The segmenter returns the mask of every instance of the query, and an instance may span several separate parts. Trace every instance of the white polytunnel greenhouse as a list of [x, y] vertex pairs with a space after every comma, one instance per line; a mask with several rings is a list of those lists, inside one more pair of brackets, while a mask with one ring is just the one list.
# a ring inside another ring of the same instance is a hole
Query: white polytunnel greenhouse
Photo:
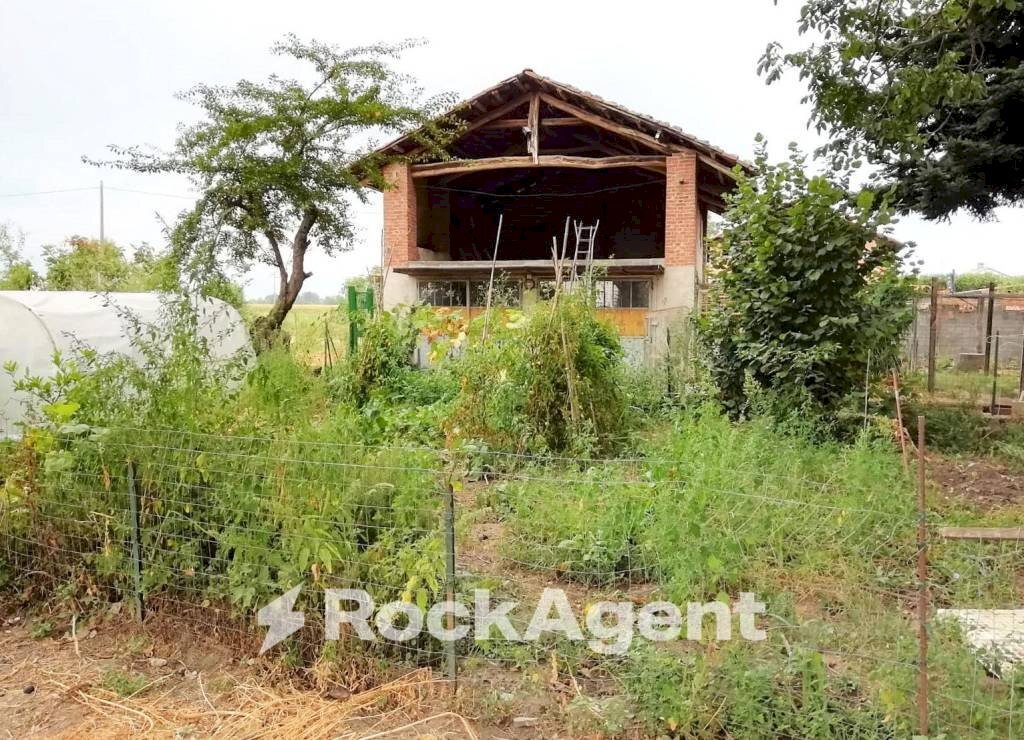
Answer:
[[[28, 393], [15, 390], [15, 378], [34, 377], [49, 378], [55, 375], [54, 354], [59, 351], [64, 358], [72, 358], [82, 349], [88, 347], [100, 353], [118, 353], [133, 359], [140, 359], [142, 354], [133, 340], [140, 328], [160, 325], [168, 315], [168, 296], [158, 293], [115, 293], [28, 291], [0, 291], [0, 438], [20, 436], [22, 422], [28, 417], [33, 399]], [[253, 354], [249, 333], [239, 312], [226, 303], [212, 297], [193, 301], [198, 336], [206, 341], [211, 363], [232, 361], [241, 356], [248, 362]], [[14, 374], [5, 369], [12, 361], [16, 367]]]

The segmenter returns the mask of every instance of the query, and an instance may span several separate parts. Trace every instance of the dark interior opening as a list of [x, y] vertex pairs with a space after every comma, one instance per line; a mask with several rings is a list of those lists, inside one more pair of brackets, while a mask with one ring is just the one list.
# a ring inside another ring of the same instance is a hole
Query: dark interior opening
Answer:
[[[596, 170], [573, 168], [540, 168], [495, 170], [419, 180], [417, 187], [417, 245], [448, 255], [451, 260], [479, 260], [491, 258], [500, 214], [504, 216], [498, 260], [551, 259], [552, 236], [561, 244], [566, 216], [589, 225], [601, 219], [594, 250], [595, 259], [664, 257], [665, 209], [665, 176], [645, 169], [631, 167]], [[569, 251], [575, 243], [570, 226]]]

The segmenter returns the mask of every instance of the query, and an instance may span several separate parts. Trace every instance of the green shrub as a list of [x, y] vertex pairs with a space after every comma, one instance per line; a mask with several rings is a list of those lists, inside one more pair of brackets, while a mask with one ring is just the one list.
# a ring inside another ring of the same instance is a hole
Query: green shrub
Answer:
[[821, 653], [802, 651], [786, 655], [777, 647], [771, 650], [745, 643], [729, 643], [721, 654], [668, 652], [644, 644], [632, 652], [618, 673], [633, 704], [641, 728], [651, 736], [674, 736], [692, 738], [738, 737], [800, 737], [891, 738], [903, 736], [907, 728], [866, 701], [863, 690], [847, 678], [830, 676]]
[[735, 417], [746, 410], [750, 385], [772, 391], [784, 401], [799, 405], [809, 399], [827, 412], [835, 411], [852, 389], [863, 383], [869, 356], [877, 373], [890, 368], [911, 315], [909, 281], [899, 275], [903, 247], [879, 235], [889, 216], [885, 202], [876, 205], [868, 191], [854, 201], [847, 181], [806, 174], [804, 157], [794, 150], [788, 163], [769, 165], [764, 144], [759, 144], [754, 176], [741, 176], [735, 193], [727, 196], [729, 205], [720, 244], [711, 250], [715, 279], [710, 310], [701, 315], [701, 334], [707, 346], [711, 372], [723, 403]]
[[443, 570], [438, 509], [441, 480], [437, 455], [394, 447], [366, 446], [357, 410], [340, 404], [329, 415], [324, 382], [280, 350], [264, 353], [241, 386], [233, 373], [209, 364], [202, 347], [173, 325], [166, 328], [170, 336], [140, 340], [142, 362], [84, 351], [73, 360], [62, 359], [55, 379], [21, 378], [18, 385], [41, 399], [44, 417], [10, 449], [0, 511], [0, 537], [18, 544], [1, 568], [16, 580], [49, 573], [41, 584], [74, 583], [80, 599], [120, 598], [131, 591], [128, 460], [135, 465], [142, 535], [143, 585], [148, 596], [214, 601], [243, 616], [307, 578], [329, 585], [371, 584], [376, 595], [389, 600], [409, 591], [436, 591]]
[[481, 441], [493, 449], [512, 451], [569, 451], [579, 454], [611, 450], [619, 440], [627, 420], [625, 400], [621, 390], [623, 370], [622, 350], [614, 330], [598, 320], [584, 289], [575, 293], [561, 295], [558, 301], [543, 302], [523, 313], [490, 323], [493, 331], [486, 340], [470, 341], [464, 352], [448, 361], [461, 386], [447, 430], [453, 438]]
[[999, 456], [1012, 464], [1018, 465], [1024, 461], [1024, 425], [1013, 419], [993, 419], [971, 406], [949, 406], [912, 403], [905, 413], [906, 423], [913, 440], [917, 439], [917, 417], [922, 414], [926, 420], [926, 443], [929, 448], [945, 453]]
[[349, 355], [342, 379], [343, 387], [358, 406], [364, 404], [374, 389], [393, 389], [401, 379], [407, 377], [406, 372], [411, 367], [412, 353], [419, 333], [410, 308], [392, 312], [381, 312], [363, 321], [360, 330], [360, 337], [357, 349]]

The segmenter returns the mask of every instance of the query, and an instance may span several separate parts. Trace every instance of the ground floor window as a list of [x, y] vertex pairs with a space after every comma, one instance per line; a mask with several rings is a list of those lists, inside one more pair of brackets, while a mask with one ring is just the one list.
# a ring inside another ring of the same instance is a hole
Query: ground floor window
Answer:
[[598, 308], [650, 308], [651, 282], [646, 280], [598, 280], [596, 286], [596, 304]]
[[[595, 305], [599, 308], [649, 308], [651, 300], [651, 280], [630, 280], [602, 279], [595, 281]], [[538, 286], [539, 297], [543, 300], [551, 299], [554, 292], [554, 281], [539, 281]]]
[[463, 307], [467, 305], [468, 298], [466, 281], [454, 281], [438, 280], [436, 281], [420, 281], [418, 287], [419, 299], [428, 305], [442, 307]]
[[[491, 305], [502, 307], [520, 307], [522, 302], [522, 285], [520, 281], [503, 278], [496, 278], [493, 287]], [[470, 305], [474, 307], [487, 307], [487, 295], [489, 284], [489, 280], [470, 281]]]
[[[418, 288], [419, 299], [428, 305], [442, 307], [486, 307], [489, 280], [431, 280], [433, 281], [419, 281]], [[500, 307], [517, 307], [521, 305], [522, 287], [519, 281], [503, 279], [495, 281], [492, 297], [492, 305]]]

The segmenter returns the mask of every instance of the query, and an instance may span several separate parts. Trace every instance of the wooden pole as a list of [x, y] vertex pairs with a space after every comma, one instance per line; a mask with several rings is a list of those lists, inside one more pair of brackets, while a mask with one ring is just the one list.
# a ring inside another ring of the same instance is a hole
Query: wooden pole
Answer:
[[871, 350], [869, 347], [867, 358], [865, 378], [863, 424], [866, 429], [868, 425], [869, 402], [871, 364], [872, 355]]
[[918, 367], [917, 355], [919, 350], [918, 333], [919, 314], [918, 309], [918, 299], [915, 293], [914, 300], [914, 320], [912, 326], [912, 337], [910, 359], [910, 369], [911, 375]]
[[997, 330], [994, 340], [994, 348], [992, 372], [992, 388], [990, 410], [990, 415], [995, 416], [998, 414], [997, 404], [998, 394], [998, 372], [999, 350], [999, 333]]
[[1020, 541], [1024, 540], [1024, 528], [1006, 527], [1002, 528], [978, 527], [945, 527], [939, 529], [938, 535], [945, 539], [989, 541], [1003, 541], [1007, 540]]
[[[1024, 400], [1024, 341], [1021, 342], [1021, 349], [1019, 374], [1018, 400]], [[1020, 338], [1024, 340], [1024, 335]]]
[[898, 370], [893, 368], [892, 373], [899, 439], [901, 448], [901, 457], [904, 472], [907, 472], [909, 467], [906, 440], [906, 433], [902, 418], [902, 413]]
[[486, 299], [485, 318], [485, 322], [483, 332], [483, 341], [486, 341], [488, 333], [494, 278], [499, 245], [503, 222], [503, 213], [499, 215], [499, 221], [491, 264], [487, 295]]
[[927, 531], [925, 489], [925, 435], [926, 421], [924, 416], [918, 416], [918, 455], [917, 500], [918, 514], [917, 543], [918, 547], [917, 562], [918, 591], [917, 612], [919, 646], [917, 700], [918, 706], [918, 735], [928, 737], [929, 723], [928, 703], [929, 699], [928, 652], [928, 635], [927, 622], [929, 601], [927, 559]]
[[529, 141], [528, 147], [534, 164], [539, 164], [539, 140], [540, 118], [540, 98], [538, 94], [534, 94], [531, 98], [530, 102], [528, 115]]
[[324, 357], [323, 366], [325, 369], [329, 369], [331, 365], [330, 359], [330, 339], [327, 321], [325, 316], [324, 323]]
[[988, 374], [990, 367], [991, 346], [995, 298], [995, 282], [990, 282], [988, 288], [985, 337], [984, 358], [984, 373]]
[[929, 321], [929, 332], [928, 361], [927, 370], [928, 374], [927, 383], [927, 389], [929, 393], [934, 393], [935, 387], [937, 330], [939, 280], [933, 277], [931, 287]]

